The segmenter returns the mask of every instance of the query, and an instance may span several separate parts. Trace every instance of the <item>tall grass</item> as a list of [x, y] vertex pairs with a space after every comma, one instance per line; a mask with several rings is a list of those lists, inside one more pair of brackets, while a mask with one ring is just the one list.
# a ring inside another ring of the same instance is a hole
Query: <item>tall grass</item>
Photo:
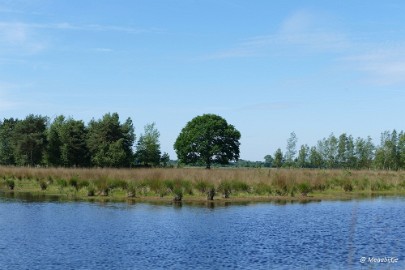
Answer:
[[35, 180], [43, 190], [53, 186], [58, 186], [61, 191], [71, 188], [77, 191], [86, 190], [89, 195], [109, 196], [112, 190], [120, 190], [126, 193], [128, 197], [143, 196], [153, 196], [162, 197], [170, 195], [179, 200], [185, 196], [206, 196], [210, 198], [212, 194], [220, 194], [226, 198], [233, 196], [293, 196], [298, 193], [306, 197], [308, 193], [320, 193], [326, 190], [349, 192], [357, 191], [362, 192], [376, 192], [393, 190], [398, 191], [405, 191], [405, 172], [362, 170], [349, 171], [345, 170], [278, 169], [213, 169], [209, 170], [197, 168], [190, 168], [166, 169], [162, 168], [148, 169], [122, 169], [98, 168], [88, 169], [66, 168], [44, 168], [0, 167], [0, 187], [11, 189], [11, 179], [17, 183], [29, 180]]

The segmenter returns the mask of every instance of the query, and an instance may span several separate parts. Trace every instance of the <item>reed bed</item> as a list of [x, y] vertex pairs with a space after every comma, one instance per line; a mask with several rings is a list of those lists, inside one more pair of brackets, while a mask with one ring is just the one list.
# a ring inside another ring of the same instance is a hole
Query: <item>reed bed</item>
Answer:
[[226, 198], [232, 197], [283, 196], [293, 197], [334, 192], [339, 193], [352, 193], [405, 192], [405, 171], [345, 170], [280, 169], [259, 169], [219, 168], [208, 170], [200, 168], [149, 168], [145, 169], [79, 168], [38, 168], [16, 167], [0, 167], [0, 189], [18, 191], [32, 191], [36, 189], [60, 194], [69, 193], [81, 196], [109, 196], [113, 193], [118, 196], [129, 197], [146, 197], [150, 196], [165, 197], [171, 197], [180, 201], [184, 197], [195, 197], [202, 196], [211, 199], [215, 196]]

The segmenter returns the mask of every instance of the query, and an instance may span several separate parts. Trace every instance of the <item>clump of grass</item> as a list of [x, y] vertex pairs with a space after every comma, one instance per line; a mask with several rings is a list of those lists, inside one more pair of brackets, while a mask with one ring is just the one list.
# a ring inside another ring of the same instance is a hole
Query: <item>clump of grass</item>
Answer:
[[136, 197], [136, 188], [137, 188], [134, 182], [130, 182], [129, 184], [128, 182], [127, 189], [127, 197], [130, 198]]
[[229, 198], [229, 197], [232, 192], [232, 184], [231, 182], [226, 180], [227, 181], [221, 181], [221, 183], [219, 185], [217, 190], [222, 193], [223, 197], [225, 198]]
[[183, 191], [182, 187], [178, 186], [176, 186], [173, 191], [174, 195], [174, 199], [172, 199], [176, 202], [181, 202], [183, 197]]
[[79, 181], [78, 177], [74, 176], [75, 177], [71, 177], [68, 182], [69, 185], [73, 187], [77, 190], [79, 189], [79, 184], [78, 186]]
[[56, 180], [58, 186], [60, 186], [62, 188], [67, 187], [68, 184], [66, 180], [62, 178], [60, 178]]
[[233, 180], [231, 183], [231, 187], [234, 192], [244, 192], [249, 193], [250, 191], [250, 186], [245, 182], [238, 180]]
[[103, 178], [99, 179], [94, 182], [95, 185], [99, 196], [108, 196], [110, 191], [110, 188], [108, 184], [107, 179]]
[[310, 184], [306, 182], [302, 182], [297, 185], [297, 188], [300, 192], [302, 196], [306, 197], [312, 190], [312, 188]]
[[93, 183], [91, 183], [87, 188], [87, 196], [92, 197], [90, 196], [95, 196], [96, 190], [96, 189]]
[[40, 181], [39, 179], [39, 184], [42, 191], [46, 190], [48, 186], [47, 182], [45, 180], [41, 179]]
[[15, 183], [13, 179], [7, 179], [6, 182], [7, 187], [11, 190], [14, 190], [15, 186]]
[[352, 192], [353, 190], [353, 184], [348, 180], [344, 182], [343, 185], [343, 190], [346, 192]]
[[207, 200], [211, 200], [212, 201], [216, 193], [215, 187], [213, 185], [209, 187], [206, 193], [207, 197]]
[[159, 179], [151, 179], [146, 181], [148, 186], [149, 186], [150, 190], [161, 197], [165, 196], [167, 192], [167, 189], [166, 184], [168, 184], [167, 180], [166, 182]]
[[270, 185], [264, 182], [259, 182], [253, 187], [254, 193], [258, 194], [259, 195], [271, 195], [272, 191], [272, 189]]
[[194, 188], [198, 190], [201, 194], [205, 194], [208, 190], [209, 186], [210, 185], [208, 181], [200, 179], [198, 180], [194, 183]]

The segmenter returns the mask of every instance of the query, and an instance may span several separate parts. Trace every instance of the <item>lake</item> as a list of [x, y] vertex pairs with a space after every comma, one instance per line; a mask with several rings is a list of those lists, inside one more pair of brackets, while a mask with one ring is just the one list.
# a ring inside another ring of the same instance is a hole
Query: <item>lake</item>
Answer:
[[7, 198], [3, 196], [0, 200], [0, 269], [277, 269], [405, 269], [405, 198], [380, 198], [345, 201], [328, 201], [305, 203], [266, 203], [219, 205], [205, 204], [201, 205], [145, 204], [40, 201], [15, 198]]

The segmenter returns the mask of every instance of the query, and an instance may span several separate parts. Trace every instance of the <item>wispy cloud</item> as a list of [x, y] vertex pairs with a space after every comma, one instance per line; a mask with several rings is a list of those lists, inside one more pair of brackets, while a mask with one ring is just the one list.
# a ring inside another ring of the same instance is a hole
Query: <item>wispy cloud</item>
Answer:
[[396, 85], [405, 83], [405, 50], [403, 45], [402, 48], [395, 47], [373, 50], [345, 58], [344, 61], [350, 65], [353, 68], [367, 75], [364, 79], [367, 83], [378, 85]]
[[209, 59], [240, 58], [243, 57], [254, 57], [272, 54], [279, 48], [283, 48], [286, 46], [297, 46], [307, 51], [317, 52], [324, 51], [330, 52], [331, 51], [339, 52], [350, 47], [351, 41], [345, 34], [339, 31], [329, 29], [322, 20], [320, 20], [313, 14], [306, 11], [299, 11], [292, 14], [282, 21], [277, 31], [271, 34], [250, 37], [238, 43], [232, 48], [222, 51], [210, 54], [204, 58]]
[[3, 50], [3, 52], [11, 51], [16, 51], [27, 53], [36, 53], [41, 51], [46, 48], [46, 44], [35, 36], [35, 34], [26, 24], [20, 23], [0, 23], [0, 46]]
[[111, 25], [89, 24], [80, 25], [76, 24], [72, 24], [67, 22], [53, 23], [39, 24], [41, 23], [6, 22], [0, 22], [0, 27], [6, 28], [7, 26], [12, 28], [17, 26], [19, 27], [23, 27], [26, 29], [42, 29], [61, 30], [65, 30], [88, 31], [92, 31], [101, 32], [106, 31], [121, 32], [138, 34], [139, 33], [152, 32], [159, 31], [156, 29], [144, 29], [133, 27], [127, 27]]
[[298, 104], [294, 104], [285, 102], [264, 102], [260, 103], [257, 103], [244, 106], [239, 108], [238, 110], [249, 111], [253, 110], [254, 111], [270, 111], [287, 109], [297, 105]]

